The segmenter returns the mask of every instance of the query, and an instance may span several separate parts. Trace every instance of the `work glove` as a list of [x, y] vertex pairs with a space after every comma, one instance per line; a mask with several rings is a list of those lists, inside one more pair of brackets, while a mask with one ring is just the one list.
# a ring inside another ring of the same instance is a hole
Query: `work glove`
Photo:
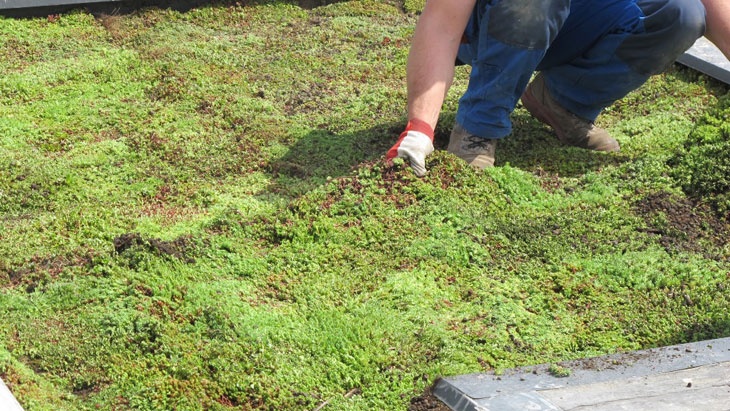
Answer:
[[425, 158], [434, 151], [433, 143], [434, 137], [434, 132], [430, 125], [423, 121], [417, 119], [413, 119], [408, 122], [405, 130], [401, 134], [398, 141], [395, 144], [386, 154], [386, 161], [390, 162], [395, 158], [402, 158], [408, 161], [415, 174], [419, 177], [426, 175]]

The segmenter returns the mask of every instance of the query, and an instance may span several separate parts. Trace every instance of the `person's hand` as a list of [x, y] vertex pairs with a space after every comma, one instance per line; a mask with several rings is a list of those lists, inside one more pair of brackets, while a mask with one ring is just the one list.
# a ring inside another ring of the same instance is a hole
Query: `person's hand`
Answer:
[[396, 143], [386, 154], [386, 159], [389, 163], [395, 158], [402, 158], [408, 161], [415, 174], [419, 177], [426, 175], [425, 158], [434, 151], [433, 143], [434, 135], [433, 129], [426, 123], [417, 119], [412, 119], [408, 123], [404, 132], [400, 135], [399, 139]]

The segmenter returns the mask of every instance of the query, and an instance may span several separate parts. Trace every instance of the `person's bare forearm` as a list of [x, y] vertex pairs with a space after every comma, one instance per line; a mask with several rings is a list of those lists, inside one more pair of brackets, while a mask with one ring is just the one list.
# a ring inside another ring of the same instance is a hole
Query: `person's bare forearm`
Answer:
[[726, 0], [702, 0], [707, 12], [706, 23], [707, 23], [705, 36], [716, 45], [727, 58], [730, 59], [730, 1]]
[[459, 45], [468, 19], [474, 6], [475, 0], [429, 0], [417, 24], [410, 51], [407, 68], [408, 106], [408, 118], [423, 120], [434, 129], [436, 125], [443, 102], [454, 77], [454, 65]]

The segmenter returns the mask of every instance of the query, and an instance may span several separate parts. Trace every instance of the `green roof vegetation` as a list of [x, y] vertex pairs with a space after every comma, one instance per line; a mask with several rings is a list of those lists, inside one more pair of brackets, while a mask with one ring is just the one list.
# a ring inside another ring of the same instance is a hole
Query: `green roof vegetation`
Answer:
[[405, 125], [405, 64], [418, 6], [391, 1], [353, 0], [340, 2], [243, 1], [215, 3], [185, 11], [153, 7], [93, 14], [80, 10], [39, 18], [0, 18], [0, 332], [0, 375], [26, 410], [357, 410], [403, 410], [440, 376], [559, 361], [730, 335], [730, 297], [728, 87], [683, 67], [675, 66], [609, 108], [598, 120], [621, 142], [621, 153], [596, 153], [560, 146], [551, 131], [518, 107], [513, 115], [514, 133], [498, 146], [496, 167], [478, 173], [444, 150], [460, 94], [467, 87], [468, 67], [459, 67], [436, 133], [437, 150], [428, 160], [429, 175], [419, 180], [403, 162], [388, 167], [382, 159]]

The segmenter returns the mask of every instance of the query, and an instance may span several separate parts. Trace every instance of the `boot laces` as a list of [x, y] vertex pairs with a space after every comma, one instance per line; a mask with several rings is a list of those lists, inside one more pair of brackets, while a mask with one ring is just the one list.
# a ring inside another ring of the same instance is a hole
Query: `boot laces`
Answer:
[[488, 150], [490, 146], [491, 142], [489, 139], [482, 138], [474, 135], [467, 135], [464, 140], [467, 142], [463, 145], [463, 149], [468, 150], [474, 151], [479, 150]]

